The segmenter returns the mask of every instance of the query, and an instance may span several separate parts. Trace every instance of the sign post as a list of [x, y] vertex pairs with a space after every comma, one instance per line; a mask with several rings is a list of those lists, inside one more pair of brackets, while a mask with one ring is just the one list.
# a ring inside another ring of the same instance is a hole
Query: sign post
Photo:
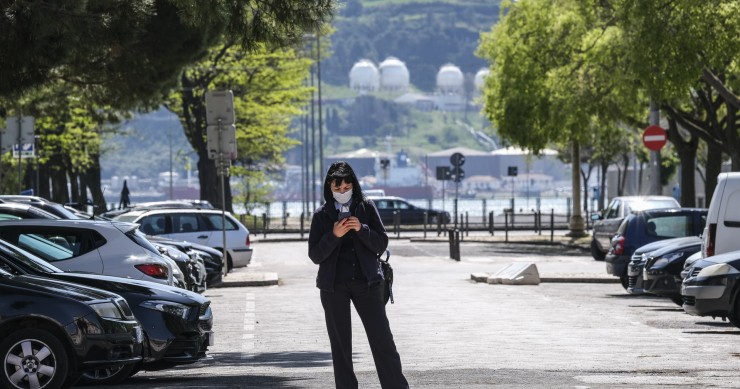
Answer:
[[450, 161], [452, 165], [451, 174], [453, 179], [455, 183], [455, 190], [454, 213], [454, 226], [457, 230], [458, 220], [458, 198], [459, 184], [464, 177], [465, 173], [461, 166], [464, 165], [465, 159], [464, 154], [457, 152], [450, 156]]
[[[236, 158], [236, 134], [233, 92], [229, 91], [209, 91], [205, 93], [207, 132], [207, 146], [209, 158], [216, 160], [217, 173], [219, 177], [221, 196], [222, 222], [223, 254], [224, 261], [228, 258], [227, 249], [225, 207], [225, 186], [224, 182], [228, 177], [231, 160]], [[228, 266], [223, 266], [224, 277], [228, 270]]]

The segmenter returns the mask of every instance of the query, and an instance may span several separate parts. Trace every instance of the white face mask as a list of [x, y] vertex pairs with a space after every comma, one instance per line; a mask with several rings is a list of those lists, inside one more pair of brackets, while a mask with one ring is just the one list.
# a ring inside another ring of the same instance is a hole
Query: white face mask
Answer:
[[336, 192], [332, 192], [334, 199], [340, 204], [344, 204], [348, 203], [351, 199], [353, 191], [352, 189], [349, 190], [343, 193]]

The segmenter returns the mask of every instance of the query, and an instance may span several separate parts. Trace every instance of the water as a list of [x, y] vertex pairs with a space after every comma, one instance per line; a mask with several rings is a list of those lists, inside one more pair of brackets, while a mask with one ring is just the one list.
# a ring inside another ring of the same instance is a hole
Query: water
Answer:
[[[517, 213], [530, 213], [534, 211], [540, 211], [547, 214], [552, 210], [556, 214], [569, 214], [571, 201], [570, 197], [544, 197], [540, 198], [530, 197], [515, 197], [514, 202], [514, 208]], [[497, 215], [503, 213], [505, 209], [511, 208], [511, 198], [497, 198], [493, 199], [458, 199], [458, 214], [467, 212], [470, 217], [482, 217], [492, 211]], [[304, 203], [295, 201], [279, 202], [269, 204], [269, 217], [281, 217], [287, 212], [289, 217], [298, 217], [303, 211]], [[424, 208], [431, 208], [446, 211], [452, 213], [454, 208], [454, 199], [446, 198], [444, 202], [440, 199], [429, 200], [407, 200], [411, 204]], [[268, 206], [260, 205], [253, 210], [251, 214], [260, 216], [268, 210]], [[234, 211], [238, 214], [245, 214], [244, 208], [239, 204], [234, 204]], [[311, 214], [318, 204], [310, 207]]]

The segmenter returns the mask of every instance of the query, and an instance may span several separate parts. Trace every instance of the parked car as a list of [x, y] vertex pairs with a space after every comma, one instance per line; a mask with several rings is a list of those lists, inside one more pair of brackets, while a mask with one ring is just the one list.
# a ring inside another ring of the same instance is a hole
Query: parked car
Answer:
[[692, 263], [687, 272], [686, 278], [682, 282], [681, 290], [684, 311], [694, 316], [707, 316], [727, 318], [734, 325], [740, 329], [740, 284], [738, 280], [740, 276], [740, 251], [731, 251], [726, 253], [698, 259]]
[[35, 196], [13, 195], [0, 195], [0, 201], [5, 202], [19, 203], [24, 204], [31, 205], [35, 207], [57, 216], [58, 218], [65, 219], [74, 219], [78, 218], [74, 213], [67, 209], [64, 205], [47, 200], [41, 197]]
[[637, 248], [652, 242], [678, 237], [699, 236], [704, 227], [706, 220], [707, 210], [696, 208], [677, 208], [675, 209], [655, 209], [633, 212], [624, 219], [612, 241], [611, 249], [605, 258], [607, 273], [620, 277], [623, 286], [626, 290], [629, 286], [628, 282], [627, 268], [633, 254]]
[[7, 203], [0, 203], [0, 220], [42, 219], [59, 219], [59, 217], [55, 215], [29, 204], [15, 203], [5, 202]]
[[103, 213], [102, 216], [109, 218], [113, 218], [120, 215], [135, 209], [139, 210], [154, 209], [178, 209], [182, 208], [189, 209], [215, 209], [209, 201], [205, 200], [163, 200], [165, 201], [141, 202], [143, 203], [132, 204], [125, 208], [121, 209], [114, 209]]
[[206, 275], [206, 268], [203, 258], [193, 253], [186, 253], [173, 246], [157, 242], [149, 241], [153, 247], [157, 249], [160, 254], [173, 260], [183, 275], [184, 281], [184, 289], [199, 293], [203, 292], [207, 289]]
[[132, 365], [141, 361], [143, 334], [141, 325], [135, 318], [129, 305], [121, 296], [110, 292], [64, 281], [29, 275], [14, 275], [0, 268], [0, 356], [3, 362], [0, 377], [0, 388], [62, 388], [70, 386], [78, 380], [83, 371], [122, 365]]
[[666, 247], [685, 242], [700, 242], [700, 238], [692, 236], [655, 241], [642, 246], [634, 251], [627, 269], [628, 281], [627, 293], [638, 295], [645, 294], [643, 278], [643, 272], [645, 264], [652, 253], [660, 250]]
[[[203, 209], [162, 209], [140, 210], [135, 209], [124, 214], [116, 216], [113, 220], [136, 223], [140, 224], [141, 231], [146, 234], [205, 245], [219, 250], [223, 250], [223, 222], [221, 210]], [[227, 261], [227, 269], [247, 266], [251, 260], [252, 252], [249, 230], [229, 213], [225, 213]]]
[[601, 212], [592, 214], [590, 218], [594, 221], [593, 227], [592, 240], [590, 245], [592, 257], [597, 260], [603, 260], [611, 247], [611, 239], [616, 233], [621, 223], [627, 215], [634, 211], [638, 211], [650, 209], [671, 208], [679, 208], [680, 204], [673, 198], [668, 196], [620, 196], [612, 199], [607, 207]]
[[157, 250], [144, 238], [143, 234], [137, 232], [137, 225], [128, 223], [81, 220], [62, 220], [35, 219], [18, 221], [0, 221], [0, 238], [32, 253], [66, 271], [79, 271], [145, 280], [170, 285], [174, 284], [173, 275], [177, 266], [170, 260], [160, 255]]
[[204, 357], [208, 346], [213, 343], [212, 322], [212, 314], [209, 300], [200, 295], [169, 286], [143, 281], [97, 275], [64, 272], [29, 253], [6, 242], [0, 240], [0, 269], [17, 276], [24, 275], [33, 275], [49, 279], [84, 285], [114, 292], [124, 298], [134, 315], [141, 323], [144, 333], [143, 361], [133, 364], [123, 364], [106, 368], [89, 370], [83, 373], [81, 382], [99, 384], [115, 384], [134, 374], [139, 370], [157, 370], [174, 366], [196, 362]]
[[147, 236], [148, 240], [153, 243], [158, 243], [168, 245], [176, 248], [189, 256], [196, 256], [202, 258], [206, 271], [206, 282], [208, 286], [212, 286], [220, 284], [223, 280], [226, 269], [224, 264], [222, 252], [207, 246], [195, 243], [175, 240], [158, 236]]
[[368, 198], [374, 202], [377, 208], [383, 223], [386, 227], [394, 225], [394, 213], [398, 212], [400, 224], [422, 224], [425, 222], [424, 215], [427, 214], [427, 223], [434, 225], [441, 223], [448, 223], [451, 221], [450, 214], [445, 211], [422, 208], [409, 203], [408, 201], [402, 198], [390, 196], [379, 197], [375, 196], [368, 196]]
[[702, 250], [703, 258], [740, 249], [740, 241], [738, 237], [740, 233], [740, 199], [740, 172], [722, 173], [718, 175], [718, 181], [710, 203], [706, 227], [703, 236]]
[[690, 237], [690, 239], [677, 242], [662, 249], [652, 252], [648, 257], [644, 266], [643, 272], [644, 288], [647, 293], [667, 297], [680, 306], [684, 303], [681, 294], [681, 287], [682, 283], [681, 272], [686, 259], [700, 250], [701, 246], [701, 239], [698, 237]]

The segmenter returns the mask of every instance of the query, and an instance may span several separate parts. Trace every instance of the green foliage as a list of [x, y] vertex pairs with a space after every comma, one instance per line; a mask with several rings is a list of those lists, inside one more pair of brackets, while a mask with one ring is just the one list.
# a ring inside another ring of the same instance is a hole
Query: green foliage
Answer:
[[187, 69], [182, 76], [182, 90], [172, 94], [167, 107], [180, 117], [188, 140], [198, 154], [201, 191], [206, 190], [207, 199], [219, 204], [214, 177], [204, 171], [206, 164], [214, 162], [207, 159], [205, 113], [205, 91], [210, 90], [232, 90], [234, 94], [234, 106], [236, 117], [238, 160], [232, 174], [240, 175], [252, 170], [272, 168], [283, 163], [283, 152], [298, 143], [288, 136], [292, 119], [302, 113], [301, 108], [309, 100], [311, 89], [302, 84], [312, 63], [290, 48], [276, 49], [263, 45], [248, 53], [241, 50], [235, 45], [227, 43], [210, 51], [207, 59]]
[[96, 85], [101, 87], [98, 98], [120, 108], [151, 101], [175, 85], [178, 75], [183, 67], [203, 57], [208, 48], [225, 38], [238, 41], [244, 49], [251, 50], [266, 42], [281, 45], [300, 40], [304, 30], [313, 31], [332, 15], [332, 0], [247, 0], [210, 2], [187, 0], [97, 0], [72, 2], [60, 0], [42, 1], [8, 0], [1, 7], [0, 18], [3, 32], [0, 36], [0, 96], [17, 96], [33, 87], [61, 78], [79, 85]]

